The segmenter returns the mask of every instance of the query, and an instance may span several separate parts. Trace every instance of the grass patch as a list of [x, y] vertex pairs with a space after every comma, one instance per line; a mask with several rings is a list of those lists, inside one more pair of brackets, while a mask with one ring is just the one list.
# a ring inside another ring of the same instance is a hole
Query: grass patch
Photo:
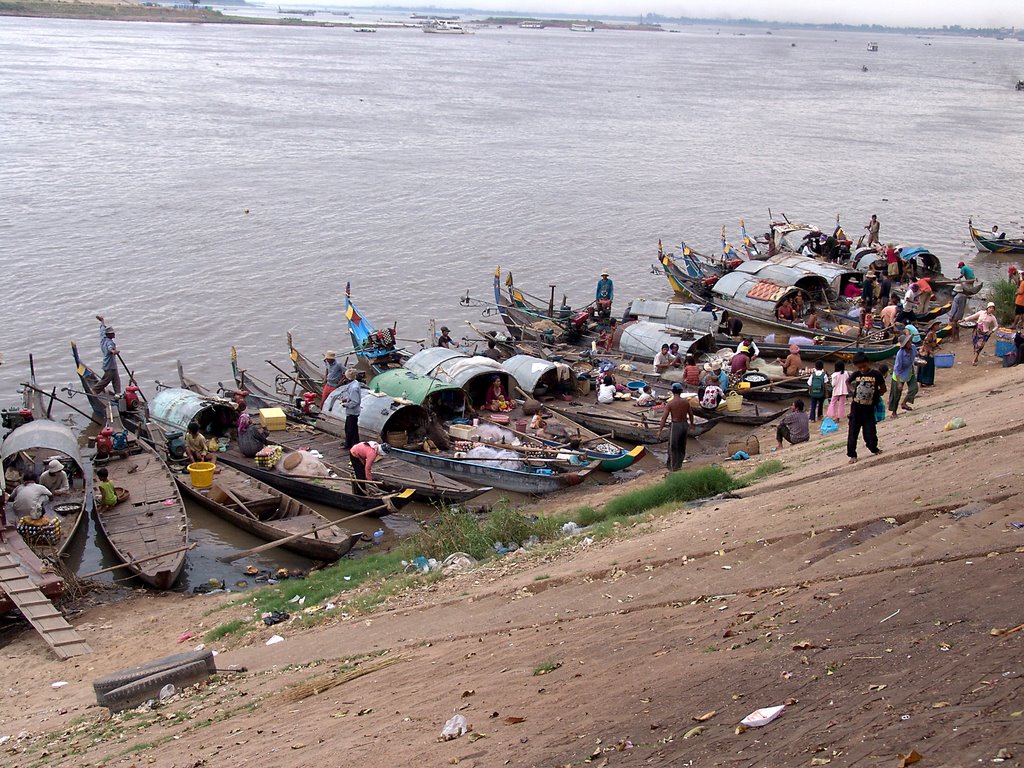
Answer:
[[562, 666], [561, 662], [557, 662], [549, 660], [536, 667], [533, 672], [533, 676], [539, 676], [549, 674]]
[[248, 623], [246, 619], [234, 619], [217, 626], [205, 634], [204, 639], [208, 642], [214, 642], [234, 633], [244, 630]]
[[753, 483], [780, 472], [785, 469], [785, 464], [780, 460], [774, 458], [763, 463], [751, 472], [737, 477], [736, 480], [736, 487], [744, 487]]
[[721, 467], [706, 467], [692, 470], [670, 473], [664, 480], [655, 485], [627, 493], [608, 502], [604, 508], [605, 517], [620, 516], [633, 516], [665, 504], [686, 502], [717, 495], [735, 488], [735, 480]]
[[990, 291], [989, 296], [991, 301], [997, 305], [995, 313], [1000, 323], [1005, 326], [1013, 324], [1015, 313], [1014, 309], [1016, 289], [1013, 283], [1006, 279], [999, 279], [990, 283]]

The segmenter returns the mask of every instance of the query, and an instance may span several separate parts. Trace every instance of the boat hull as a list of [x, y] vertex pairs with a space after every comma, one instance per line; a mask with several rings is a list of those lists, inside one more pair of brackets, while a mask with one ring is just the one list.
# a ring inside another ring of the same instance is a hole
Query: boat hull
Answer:
[[541, 475], [519, 470], [510, 470], [489, 466], [482, 462], [462, 460], [418, 452], [392, 448], [389, 454], [404, 461], [454, 477], [490, 486], [497, 489], [533, 495], [547, 494], [580, 484], [589, 473], [589, 469], [550, 475]]

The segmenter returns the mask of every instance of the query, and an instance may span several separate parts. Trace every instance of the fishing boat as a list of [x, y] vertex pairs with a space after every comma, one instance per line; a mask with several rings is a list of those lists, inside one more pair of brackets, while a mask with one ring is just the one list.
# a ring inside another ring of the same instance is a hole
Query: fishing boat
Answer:
[[877, 52], [879, 49], [879, 44], [876, 42], [868, 42], [866, 51], [871, 52]]
[[410, 499], [413, 492], [409, 488], [393, 496], [374, 488], [365, 488], [363, 494], [354, 492], [352, 478], [348, 470], [330, 462], [326, 456], [318, 461], [327, 475], [295, 474], [287, 466], [297, 459], [302, 460], [298, 447], [311, 447], [312, 430], [278, 430], [270, 433], [271, 444], [281, 446], [283, 455], [274, 466], [264, 467], [254, 458], [244, 456], [230, 436], [237, 419], [236, 403], [222, 398], [207, 397], [185, 389], [167, 388], [156, 392], [148, 404], [150, 419], [164, 431], [185, 432], [192, 421], [198, 423], [203, 435], [227, 439], [227, 449], [218, 452], [217, 460], [292, 496], [352, 512], [362, 512], [387, 503], [397, 509]]
[[6, 435], [0, 448], [0, 461], [5, 474], [23, 476], [29, 472], [39, 475], [45, 470], [49, 461], [54, 459], [60, 462], [69, 479], [70, 488], [67, 494], [50, 498], [43, 506], [44, 518], [59, 521], [56, 531], [50, 536], [31, 536], [31, 525], [26, 525], [22, 536], [39, 556], [56, 562], [64, 555], [79, 532], [86, 530], [88, 515], [92, 507], [92, 466], [82, 456], [77, 437], [69, 428], [60, 423], [44, 419], [36, 419], [22, 425]]
[[502, 289], [500, 265], [495, 271], [493, 281], [493, 305], [485, 311], [496, 308], [511, 338], [518, 340], [529, 340], [553, 343], [559, 340], [576, 341], [586, 333], [591, 317], [590, 310], [592, 305], [574, 311], [566, 303], [564, 298], [556, 313], [553, 296], [546, 311], [531, 301], [514, 285], [512, 274], [508, 274], [505, 281], [507, 295]]
[[140, 441], [133, 441], [126, 450], [112, 453], [104, 459], [97, 458], [97, 465], [107, 468], [110, 480], [118, 491], [118, 502], [108, 509], [97, 503], [96, 516], [98, 525], [117, 556], [129, 571], [154, 588], [167, 591], [175, 584], [184, 566], [189, 534], [188, 519], [175, 478], [153, 448]]
[[596, 27], [589, 25], [577, 23], [574, 23], [570, 25], [570, 31], [577, 32], [594, 32]]
[[[974, 227], [973, 222], [969, 219], [969, 228], [972, 241], [979, 252], [987, 252], [1003, 254], [1019, 254], [1024, 253], [1024, 238], [1009, 238], [989, 232], [984, 232]], [[1022, 90], [1019, 86], [1017, 90]]]
[[[0, 530], [3, 534], [0, 538], [0, 555], [6, 554], [10, 556], [38, 589], [51, 601], [63, 596], [65, 585], [64, 581], [54, 570], [51, 564], [45, 563], [22, 538], [15, 526], [6, 524], [4, 520], [0, 519]], [[0, 616], [9, 613], [17, 607], [12, 599], [0, 587]], [[0, 474], [0, 492], [6, 491], [4, 478]]]
[[183, 494], [208, 509], [220, 518], [242, 530], [266, 541], [275, 541], [307, 531], [317, 530], [283, 544], [283, 548], [310, 559], [331, 562], [345, 556], [362, 537], [358, 532], [354, 534], [339, 526], [327, 527], [331, 521], [319, 512], [274, 488], [229, 466], [220, 464], [210, 487], [196, 488], [187, 474], [181, 474], [186, 462], [183, 457], [171, 457], [165, 433], [157, 429], [150, 432], [161, 455], [176, 471], [173, 476]]
[[[928, 313], [918, 314], [917, 319], [923, 322], [930, 321], [949, 311], [954, 286], [960, 285], [964, 293], [970, 296], [979, 293], [985, 284], [980, 280], [967, 281], [948, 278], [943, 274], [940, 259], [925, 246], [901, 246], [895, 250], [899, 259], [910, 264], [910, 270], [916, 279], [929, 278], [939, 306], [929, 309]], [[857, 250], [854, 255], [854, 263], [857, 269], [862, 272], [873, 270], [880, 275], [884, 274], [887, 267], [885, 255], [872, 247], [865, 247]]]

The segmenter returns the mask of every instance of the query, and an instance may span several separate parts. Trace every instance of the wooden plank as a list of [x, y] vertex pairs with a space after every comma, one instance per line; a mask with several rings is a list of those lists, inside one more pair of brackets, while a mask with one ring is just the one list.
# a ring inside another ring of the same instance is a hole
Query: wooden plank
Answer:
[[64, 659], [93, 652], [87, 643], [54, 607], [39, 589], [35, 587], [19, 563], [7, 549], [0, 544], [0, 590], [4, 591], [59, 658]]

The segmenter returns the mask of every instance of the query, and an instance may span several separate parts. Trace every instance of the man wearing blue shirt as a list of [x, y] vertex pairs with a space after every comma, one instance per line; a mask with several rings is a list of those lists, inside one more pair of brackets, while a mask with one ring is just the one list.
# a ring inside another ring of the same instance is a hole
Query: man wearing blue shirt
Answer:
[[121, 392], [121, 385], [118, 368], [118, 359], [119, 351], [115, 343], [115, 333], [114, 328], [106, 325], [103, 316], [96, 314], [96, 318], [100, 323], [100, 348], [102, 355], [102, 377], [93, 389], [93, 394], [101, 394], [108, 385], [112, 385], [115, 396]]
[[918, 384], [916, 374], [916, 366], [917, 350], [913, 343], [911, 334], [905, 332], [900, 341], [901, 347], [895, 357], [889, 401], [889, 408], [892, 418], [896, 418], [905, 385], [908, 392], [902, 404], [904, 410], [909, 411], [918, 391]]
[[601, 278], [597, 284], [595, 296], [595, 300], [598, 314], [603, 316], [610, 317], [614, 291], [613, 282], [609, 277], [609, 273], [606, 270], [601, 273]]

